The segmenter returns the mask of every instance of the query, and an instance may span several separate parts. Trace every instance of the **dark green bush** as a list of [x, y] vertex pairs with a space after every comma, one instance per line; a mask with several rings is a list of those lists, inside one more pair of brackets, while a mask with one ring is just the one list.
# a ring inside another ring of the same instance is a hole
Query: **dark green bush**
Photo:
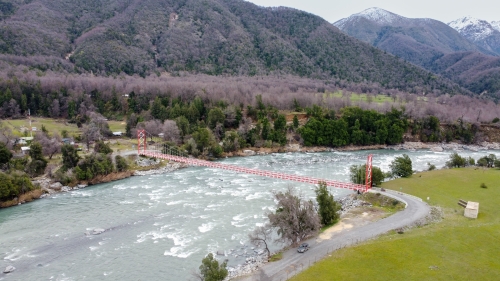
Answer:
[[94, 150], [96, 153], [109, 154], [113, 152], [113, 151], [109, 146], [108, 144], [104, 143], [105, 142], [101, 140], [96, 142], [95, 142], [94, 146]]
[[0, 171], [0, 200], [9, 200], [22, 194], [34, 190], [34, 186], [32, 184], [28, 175], [22, 172], [16, 171], [9, 174], [4, 173]]
[[116, 169], [118, 172], [122, 172], [128, 170], [128, 164], [126, 160], [126, 159], [119, 155], [118, 155], [116, 156], [115, 157], [115, 161]]

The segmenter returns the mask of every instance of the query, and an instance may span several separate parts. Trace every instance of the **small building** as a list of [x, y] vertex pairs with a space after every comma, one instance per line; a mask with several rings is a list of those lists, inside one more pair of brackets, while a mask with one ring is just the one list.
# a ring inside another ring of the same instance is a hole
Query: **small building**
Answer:
[[121, 132], [114, 132], [112, 133], [114, 137], [121, 137], [123, 133]]
[[30, 150], [30, 147], [28, 146], [23, 146], [22, 148], [21, 146], [21, 151], [23, 155], [28, 155]]
[[476, 202], [469, 201], [466, 206], [464, 213], [464, 216], [470, 218], [477, 219], [478, 216], [479, 204], [480, 203]]
[[34, 138], [32, 137], [22, 137], [18, 139], [17, 138], [16, 143], [22, 145], [27, 145], [31, 143], [31, 140], [32, 142]]

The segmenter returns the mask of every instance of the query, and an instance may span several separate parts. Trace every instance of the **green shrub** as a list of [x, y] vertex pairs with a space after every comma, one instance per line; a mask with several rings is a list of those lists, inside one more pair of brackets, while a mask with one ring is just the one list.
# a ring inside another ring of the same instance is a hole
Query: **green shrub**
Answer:
[[90, 180], [99, 175], [107, 175], [113, 172], [114, 168], [110, 155], [98, 154], [91, 154], [80, 161], [77, 167], [74, 169], [77, 179], [82, 180]]
[[[350, 176], [351, 182], [358, 184], [365, 184], [366, 178], [365, 179], [366, 171], [366, 164], [362, 164], [364, 165], [352, 165], [350, 168]], [[374, 186], [377, 186], [381, 184], [387, 176], [385, 173], [383, 173], [381, 169], [373, 165], [372, 170], [372, 182]]]
[[450, 155], [450, 159], [445, 163], [446, 167], [451, 168], [465, 167], [467, 163], [466, 159], [458, 154], [459, 153], [454, 152], [454, 153]]
[[109, 146], [108, 144], [104, 143], [105, 142], [101, 140], [96, 142], [95, 142], [94, 146], [94, 150], [96, 153], [109, 154], [113, 152], [113, 151]]
[[122, 172], [128, 170], [128, 164], [126, 160], [126, 159], [119, 155], [118, 155], [116, 156], [115, 157], [115, 161], [116, 169], [118, 172]]
[[481, 183], [480, 187], [486, 189], [487, 187], [487, 185], [485, 183]]
[[436, 166], [430, 163], [427, 163], [428, 167], [428, 171], [432, 171], [436, 169]]
[[9, 200], [20, 195], [35, 189], [31, 182], [29, 176], [22, 172], [16, 171], [9, 174], [4, 173], [0, 171], [0, 200]]
[[412, 166], [412, 162], [408, 155], [404, 154], [402, 156], [398, 157], [397, 157], [391, 162], [390, 166], [392, 175], [395, 177], [410, 177], [413, 173]]

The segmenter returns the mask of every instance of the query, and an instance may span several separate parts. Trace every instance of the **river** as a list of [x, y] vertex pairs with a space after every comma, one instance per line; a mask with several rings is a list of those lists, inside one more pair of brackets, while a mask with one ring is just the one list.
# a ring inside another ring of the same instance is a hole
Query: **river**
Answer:
[[[191, 273], [197, 269], [205, 255], [210, 252], [236, 250], [227, 257], [230, 265], [239, 263], [252, 251], [247, 240], [248, 233], [265, 221], [265, 213], [274, 209], [271, 190], [283, 190], [293, 185], [307, 198], [314, 198], [313, 186], [309, 185], [200, 167], [190, 167], [167, 174], [135, 177], [56, 195], [27, 204], [0, 210], [0, 270], [11, 264], [17, 268], [12, 274], [0, 274], [1, 280], [192, 280]], [[405, 153], [411, 157], [414, 170], [425, 170], [429, 161], [440, 169], [448, 159], [451, 152], [375, 150], [370, 151], [279, 154], [224, 159], [220, 162], [252, 168], [263, 169], [335, 180], [348, 181], [348, 171], [351, 164], [364, 164], [369, 153], [373, 154], [373, 164], [385, 171], [389, 171], [389, 164], [395, 157]], [[491, 153], [499, 155], [499, 151], [460, 151], [461, 156], [471, 156], [476, 159]], [[99, 235], [85, 235], [97, 227], [107, 231]], [[344, 196], [352, 191], [332, 190], [336, 197]]]

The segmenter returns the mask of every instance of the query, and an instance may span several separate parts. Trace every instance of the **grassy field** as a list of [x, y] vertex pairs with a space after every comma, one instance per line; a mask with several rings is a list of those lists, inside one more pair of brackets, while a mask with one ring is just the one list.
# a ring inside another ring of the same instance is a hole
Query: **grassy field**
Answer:
[[[380, 94], [375, 96], [371, 96], [372, 100], [372, 102], [379, 103], [383, 103], [387, 102], [391, 103], [395, 101], [390, 96]], [[368, 100], [368, 95], [366, 94], [359, 94], [353, 93], [349, 96], [352, 102], [363, 101], [367, 102]], [[328, 97], [331, 98], [342, 98], [344, 94], [341, 92], [334, 92], [336, 93], [325, 94], [324, 98]]]
[[[37, 128], [38, 131], [41, 131], [42, 125], [51, 133], [56, 132], [61, 135], [62, 130], [68, 131], [69, 135], [72, 136], [80, 133], [80, 131], [76, 124], [71, 124], [67, 122], [67, 120], [62, 119], [42, 118], [32, 117], [32, 126]], [[12, 129], [15, 134], [19, 136], [23, 136], [21, 129], [22, 127], [29, 128], [29, 123], [27, 119], [17, 119], [15, 120], [6, 120], [5, 123]], [[108, 121], [109, 126], [111, 131], [120, 131], [124, 133], [126, 125], [124, 121]]]
[[120, 132], [125, 133], [126, 129], [126, 123], [123, 121], [107, 121], [108, 124], [111, 131], [114, 132]]
[[[34, 117], [32, 120], [32, 126], [37, 128], [40, 132], [43, 124], [50, 134], [57, 133], [61, 136], [63, 129], [67, 131], [69, 136], [73, 137], [80, 134], [80, 131], [76, 124], [70, 124], [65, 120], [46, 118], [38, 118]], [[137, 145], [137, 141], [135, 138], [129, 139], [124, 137], [116, 139], [112, 138], [108, 141], [112, 149], [116, 152], [120, 152], [135, 149], [134, 145]], [[10, 127], [16, 136], [24, 136], [21, 128], [28, 128], [29, 124], [27, 119], [20, 119], [16, 120], [4, 120], [5, 124]], [[121, 121], [107, 121], [112, 132], [118, 131], [125, 132], [125, 122]], [[50, 161], [52, 163], [60, 163], [60, 154], [56, 154]]]
[[[38, 131], [41, 131], [43, 125], [51, 133], [56, 132], [60, 135], [63, 130], [66, 130], [70, 137], [80, 132], [76, 124], [71, 124], [67, 122], [67, 120], [60, 119], [42, 118], [32, 117], [32, 127], [36, 127]], [[15, 120], [6, 120], [4, 121], [12, 130], [15, 135], [19, 136], [23, 136], [23, 134], [20, 129], [24, 127], [29, 128], [29, 123], [27, 119], [17, 119]]]
[[[384, 183], [383, 187], [398, 190], [418, 196], [425, 199], [429, 198], [429, 204], [443, 207], [445, 216], [443, 221], [399, 234], [392, 232], [372, 241], [353, 247], [337, 251], [291, 280], [499, 280], [500, 272], [500, 262], [498, 258], [500, 252], [500, 170], [496, 169], [487, 170], [470, 168], [464, 169], [441, 170], [417, 174], [408, 179], [399, 179]], [[470, 219], [463, 217], [463, 209], [457, 205], [458, 199], [480, 202], [479, 216], [477, 220]], [[480, 188], [481, 183], [485, 183], [488, 188]]]

